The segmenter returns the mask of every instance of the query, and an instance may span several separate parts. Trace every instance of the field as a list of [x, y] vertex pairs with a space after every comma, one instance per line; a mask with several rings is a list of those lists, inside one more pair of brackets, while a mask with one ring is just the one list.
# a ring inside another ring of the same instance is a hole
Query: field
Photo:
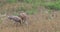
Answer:
[[[45, 1], [43, 0], [34, 0], [36, 1], [32, 0], [34, 1], [30, 0], [24, 0], [26, 1], [21, 0], [17, 1], [18, 0], [0, 0], [1, 4], [0, 2], [0, 32], [60, 32], [60, 10], [59, 6], [60, 8], [59, 4], [60, 6], [59, 2], [60, 4], [59, 0], [58, 1], [57, 0], [55, 5], [55, 1], [56, 0], [50, 0], [52, 1], [48, 0], [50, 1], [46, 0]], [[29, 19], [27, 20], [28, 22], [28, 26], [24, 24], [20, 25], [18, 24], [20, 23], [14, 24], [14, 21], [8, 19], [7, 16], [12, 15], [17, 16], [20, 12], [21, 11], [25, 11], [28, 15]], [[53, 3], [53, 4], [50, 3], [54, 2]], [[57, 5], [58, 2], [58, 7]], [[47, 3], [47, 4], [46, 5], [46, 3]]]

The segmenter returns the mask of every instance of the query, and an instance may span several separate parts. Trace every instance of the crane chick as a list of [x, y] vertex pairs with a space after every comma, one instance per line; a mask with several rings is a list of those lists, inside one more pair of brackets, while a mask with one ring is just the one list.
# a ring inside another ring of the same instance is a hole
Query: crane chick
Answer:
[[28, 17], [27, 13], [26, 13], [22, 11], [22, 13], [21, 11], [18, 17], [20, 17], [22, 20], [22, 22], [27, 24]]
[[12, 20], [16, 22], [19, 22], [21, 24], [22, 19], [20, 17], [16, 16], [8, 16], [8, 19]]

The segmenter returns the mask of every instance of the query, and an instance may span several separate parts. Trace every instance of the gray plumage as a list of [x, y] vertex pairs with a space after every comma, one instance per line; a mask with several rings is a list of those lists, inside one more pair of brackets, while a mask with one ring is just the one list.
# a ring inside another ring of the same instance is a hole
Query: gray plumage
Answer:
[[19, 22], [21, 24], [22, 19], [20, 17], [16, 16], [8, 16], [8, 19], [12, 20], [16, 22]]

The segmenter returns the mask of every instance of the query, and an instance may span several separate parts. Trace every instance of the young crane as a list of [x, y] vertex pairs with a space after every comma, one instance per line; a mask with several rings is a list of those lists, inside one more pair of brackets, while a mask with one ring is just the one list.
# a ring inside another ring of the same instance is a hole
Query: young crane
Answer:
[[26, 13], [22, 11], [23, 12], [19, 12], [21, 13], [17, 16], [20, 17], [22, 19], [22, 23], [29, 24], [27, 23], [28, 17], [27, 13]]
[[17, 16], [9, 16], [7, 17], [11, 20], [14, 20], [15, 22], [19, 22], [20, 24], [25, 23], [27, 24], [27, 19], [28, 17], [26, 13], [24, 12], [19, 12], [21, 13]]
[[8, 16], [8, 19], [12, 20], [16, 22], [19, 22], [21, 24], [22, 19], [20, 17], [16, 16]]

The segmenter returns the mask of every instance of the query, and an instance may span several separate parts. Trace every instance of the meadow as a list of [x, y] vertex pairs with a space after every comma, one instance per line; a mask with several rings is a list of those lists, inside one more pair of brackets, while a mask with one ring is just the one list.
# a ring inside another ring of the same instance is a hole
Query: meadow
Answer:
[[[0, 32], [60, 32], [60, 0], [0, 0]], [[16, 16], [21, 12], [19, 11], [23, 11], [27, 13], [29, 17], [28, 22], [29, 23], [27, 27], [24, 23], [21, 27], [18, 23], [17, 25], [19, 26], [17, 28], [15, 23], [14, 25], [14, 21], [9, 20], [7, 17], [8, 15], [12, 15]]]

